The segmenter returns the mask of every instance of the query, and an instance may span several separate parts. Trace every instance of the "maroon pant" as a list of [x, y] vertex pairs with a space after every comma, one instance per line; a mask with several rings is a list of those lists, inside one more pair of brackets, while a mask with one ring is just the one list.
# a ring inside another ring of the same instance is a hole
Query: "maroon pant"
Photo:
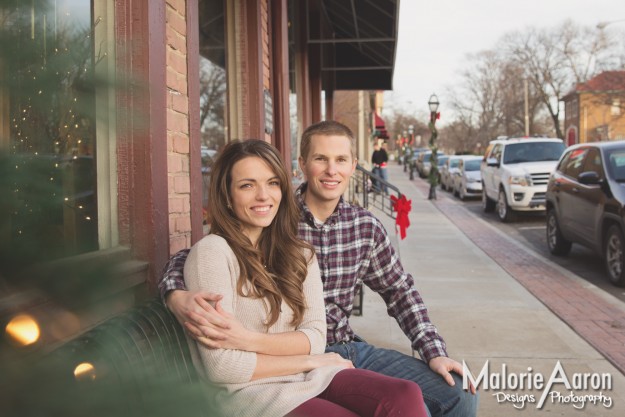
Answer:
[[390, 417], [394, 416], [411, 417], [426, 417], [427, 415], [420, 387], [415, 383], [411, 381], [390, 377], [363, 369], [346, 369], [339, 372], [333, 379], [329, 386], [318, 396], [307, 401], [289, 413], [286, 417], [316, 417], [320, 416], [345, 417]]

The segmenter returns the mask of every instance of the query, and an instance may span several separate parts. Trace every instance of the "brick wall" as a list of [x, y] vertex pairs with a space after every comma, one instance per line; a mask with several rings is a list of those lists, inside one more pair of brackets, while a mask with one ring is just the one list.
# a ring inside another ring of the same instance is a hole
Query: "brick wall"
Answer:
[[334, 91], [334, 120], [338, 121], [348, 126], [353, 132], [356, 138], [356, 155], [360, 164], [367, 168], [369, 163], [372, 151], [372, 142], [370, 135], [369, 118], [372, 110], [370, 106], [369, 96], [367, 92], [363, 92], [364, 96], [363, 105], [363, 126], [364, 131], [359, 131], [359, 91]]
[[189, 105], [187, 87], [186, 10], [185, 0], [167, 0], [166, 20], [167, 58], [167, 150], [168, 154], [167, 163], [168, 177], [169, 223], [170, 254], [191, 246], [189, 151]]
[[334, 120], [344, 124], [350, 128], [356, 136], [358, 133], [358, 91], [334, 91]]

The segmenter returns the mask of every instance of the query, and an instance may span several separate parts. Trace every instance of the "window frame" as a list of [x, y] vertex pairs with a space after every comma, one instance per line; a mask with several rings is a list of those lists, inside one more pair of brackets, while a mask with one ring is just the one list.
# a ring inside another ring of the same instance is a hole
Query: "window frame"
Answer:
[[117, 133], [117, 119], [115, 77], [116, 61], [115, 38], [115, 2], [110, 0], [102, 1], [92, 0], [93, 13], [92, 20], [92, 25], [94, 37], [94, 52], [98, 51], [100, 55], [96, 61], [94, 70], [96, 77], [109, 81], [101, 85], [96, 86], [96, 167], [98, 230], [98, 240], [99, 250], [112, 248], [119, 245], [118, 215], [118, 206]]

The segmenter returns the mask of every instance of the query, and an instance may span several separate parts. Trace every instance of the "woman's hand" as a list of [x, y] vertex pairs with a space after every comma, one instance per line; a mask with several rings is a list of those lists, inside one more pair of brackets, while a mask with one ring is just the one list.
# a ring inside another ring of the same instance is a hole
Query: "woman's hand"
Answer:
[[353, 364], [350, 360], [342, 358], [339, 354], [335, 353], [323, 353], [325, 354], [313, 355], [309, 355], [310, 365], [310, 370], [318, 368], [325, 366], [338, 366], [346, 369], [355, 368]]

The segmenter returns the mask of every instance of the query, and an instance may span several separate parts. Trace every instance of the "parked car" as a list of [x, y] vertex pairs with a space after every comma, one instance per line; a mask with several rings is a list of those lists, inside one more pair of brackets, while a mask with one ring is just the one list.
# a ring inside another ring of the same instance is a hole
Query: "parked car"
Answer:
[[[438, 180], [439, 185], [441, 181], [441, 171], [446, 164], [447, 161], [449, 157], [449, 155], [441, 155], [437, 157]], [[428, 175], [429, 177], [429, 173], [428, 171]]]
[[458, 165], [460, 160], [466, 157], [466, 155], [452, 155], [447, 159], [445, 163], [440, 169], [440, 183], [442, 190], [453, 191], [453, 175], [457, 170]]
[[415, 171], [416, 171], [417, 167], [416, 163], [421, 153], [428, 152], [430, 148], [416, 148], [412, 150], [412, 152], [408, 161], [408, 169], [410, 170], [411, 178], [411, 180], [413, 176]]
[[478, 156], [467, 156], [459, 160], [458, 168], [453, 177], [453, 193], [462, 200], [464, 200], [468, 197], [479, 197], [482, 192], [482, 182], [480, 168], [482, 157]]
[[482, 186], [482, 206], [484, 211], [488, 212], [494, 210], [497, 206], [497, 214], [501, 221], [506, 222], [513, 220], [517, 211], [545, 211], [545, 195], [549, 178], [565, 148], [563, 141], [559, 139], [547, 138], [512, 138], [510, 139], [497, 139], [489, 143], [481, 164]]
[[295, 189], [301, 185], [304, 181], [304, 177], [302, 172], [300, 168], [299, 167], [299, 163], [298, 159], [292, 159], [292, 177], [291, 182], [293, 186], [294, 190]]
[[215, 159], [218, 151], [214, 149], [210, 149], [205, 146], [201, 146], [201, 170], [203, 174], [210, 174]]
[[605, 264], [610, 281], [617, 286], [625, 287], [625, 141], [612, 142], [586, 143], [569, 147], [562, 156], [555, 171], [550, 178], [547, 190], [547, 220], [546, 235], [548, 248], [552, 254], [562, 256], [567, 255], [571, 249], [572, 243], [580, 244], [593, 250], [605, 259]]
[[204, 217], [206, 225], [208, 221], [208, 213], [207, 209], [208, 205], [208, 191], [210, 180], [211, 173], [213, 165], [217, 155], [218, 151], [214, 149], [210, 149], [205, 146], [201, 146], [201, 169], [203, 185], [202, 190], [202, 201], [203, 207], [206, 212]]
[[[419, 154], [418, 158], [416, 161], [416, 165], [417, 171], [420, 177], [424, 178], [428, 177], [431, 167], [431, 163], [430, 159], [433, 152], [429, 150]], [[445, 152], [437, 151], [437, 156], [443, 156]]]

